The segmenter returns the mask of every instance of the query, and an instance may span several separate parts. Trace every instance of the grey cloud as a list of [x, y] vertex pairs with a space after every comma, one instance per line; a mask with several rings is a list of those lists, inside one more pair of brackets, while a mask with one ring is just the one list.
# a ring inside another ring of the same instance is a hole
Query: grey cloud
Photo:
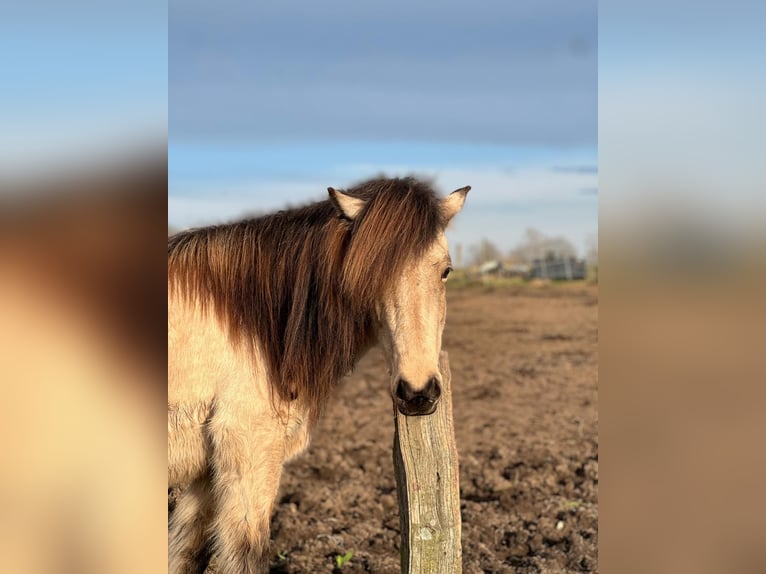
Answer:
[[528, 145], [595, 145], [597, 120], [596, 3], [589, 0], [575, 2], [561, 0], [526, 3], [490, 1], [474, 4], [430, 1], [373, 5], [359, 2], [226, 2], [219, 4], [171, 0], [170, 9], [169, 58], [169, 121], [171, 138], [246, 139], [250, 141], [282, 139], [386, 139], [466, 141]]

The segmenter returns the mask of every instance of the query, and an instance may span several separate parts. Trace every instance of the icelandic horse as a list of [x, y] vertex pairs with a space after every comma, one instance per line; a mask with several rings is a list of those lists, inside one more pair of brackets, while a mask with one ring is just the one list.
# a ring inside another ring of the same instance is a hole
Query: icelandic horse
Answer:
[[428, 184], [413, 178], [376, 178], [344, 191], [328, 188], [329, 200], [252, 219], [182, 232], [168, 239], [168, 486], [184, 486], [169, 519], [169, 573], [203, 572], [212, 555], [221, 574], [261, 573], [268, 569], [269, 524], [284, 462], [307, 448], [310, 431], [338, 382], [373, 344], [381, 344], [390, 370], [390, 391], [395, 407], [406, 416], [426, 415], [434, 412], [442, 389], [438, 363], [446, 312], [445, 284], [452, 267], [445, 234], [447, 223], [461, 210], [470, 187], [462, 188], [441, 199]]

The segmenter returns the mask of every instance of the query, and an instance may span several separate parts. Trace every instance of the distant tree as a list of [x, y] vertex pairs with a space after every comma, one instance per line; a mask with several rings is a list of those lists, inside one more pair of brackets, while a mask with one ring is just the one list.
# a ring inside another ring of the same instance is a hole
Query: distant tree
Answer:
[[598, 265], [598, 236], [595, 234], [590, 234], [586, 241], [587, 248], [586, 249], [586, 260], [589, 265]]
[[474, 265], [480, 265], [485, 262], [495, 260], [499, 260], [501, 256], [500, 250], [492, 243], [484, 237], [479, 244], [470, 246], [469, 248], [471, 264]]
[[525, 233], [525, 237], [521, 244], [520, 244], [510, 252], [509, 257], [512, 261], [529, 263], [536, 259], [542, 259], [551, 260], [564, 257], [576, 257], [577, 251], [571, 242], [565, 238], [560, 236], [554, 237], [547, 236], [539, 230], [532, 228], [528, 228]]
[[461, 243], [457, 243], [455, 247], [455, 256], [454, 265], [456, 269], [463, 269], [463, 247]]

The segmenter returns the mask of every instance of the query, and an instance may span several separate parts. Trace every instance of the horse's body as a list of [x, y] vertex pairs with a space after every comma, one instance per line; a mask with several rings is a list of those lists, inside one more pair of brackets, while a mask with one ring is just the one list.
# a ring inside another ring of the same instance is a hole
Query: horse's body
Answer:
[[[170, 572], [191, 572], [196, 567], [203, 570], [209, 537], [214, 534], [220, 546], [219, 556], [231, 556], [231, 567], [221, 572], [235, 571], [247, 564], [255, 571], [268, 540], [268, 526], [283, 461], [304, 448], [308, 442], [308, 427], [302, 410], [279, 401], [280, 412], [275, 412], [270, 401], [269, 379], [261, 356], [246, 356], [231, 343], [228, 334], [217, 319], [172, 298], [169, 302], [168, 475], [170, 485], [189, 485], [179, 498], [169, 532]], [[241, 490], [246, 496], [227, 496]], [[213, 500], [216, 491], [220, 493], [215, 507]]]
[[444, 320], [443, 280], [450, 269], [443, 228], [462, 206], [467, 187], [440, 201], [426, 185], [416, 181], [376, 179], [344, 193], [330, 189], [330, 201], [253, 220], [187, 232], [169, 239], [168, 362], [168, 485], [184, 487], [169, 523], [169, 569], [170, 573], [203, 571], [212, 551], [222, 574], [264, 571], [267, 566], [269, 523], [284, 461], [302, 451], [308, 444], [310, 429], [336, 383], [372, 344], [382, 343], [390, 361], [394, 402], [404, 414], [429, 414], [438, 402], [440, 377], [436, 368]]

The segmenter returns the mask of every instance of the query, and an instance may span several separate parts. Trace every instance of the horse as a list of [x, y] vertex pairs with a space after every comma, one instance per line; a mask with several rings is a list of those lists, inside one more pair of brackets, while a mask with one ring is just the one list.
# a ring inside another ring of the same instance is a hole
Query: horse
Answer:
[[182, 232], [168, 238], [168, 486], [184, 485], [168, 524], [169, 573], [203, 572], [213, 555], [220, 574], [262, 573], [268, 569], [269, 524], [284, 463], [307, 448], [311, 431], [338, 382], [373, 345], [381, 344], [389, 366], [389, 387], [394, 407], [406, 417], [433, 414], [442, 391], [438, 362], [446, 313], [445, 283], [452, 268], [444, 229], [463, 207], [470, 185], [439, 198], [429, 183], [411, 177], [390, 179], [381, 176], [345, 190], [328, 188], [328, 200], [255, 218]]

